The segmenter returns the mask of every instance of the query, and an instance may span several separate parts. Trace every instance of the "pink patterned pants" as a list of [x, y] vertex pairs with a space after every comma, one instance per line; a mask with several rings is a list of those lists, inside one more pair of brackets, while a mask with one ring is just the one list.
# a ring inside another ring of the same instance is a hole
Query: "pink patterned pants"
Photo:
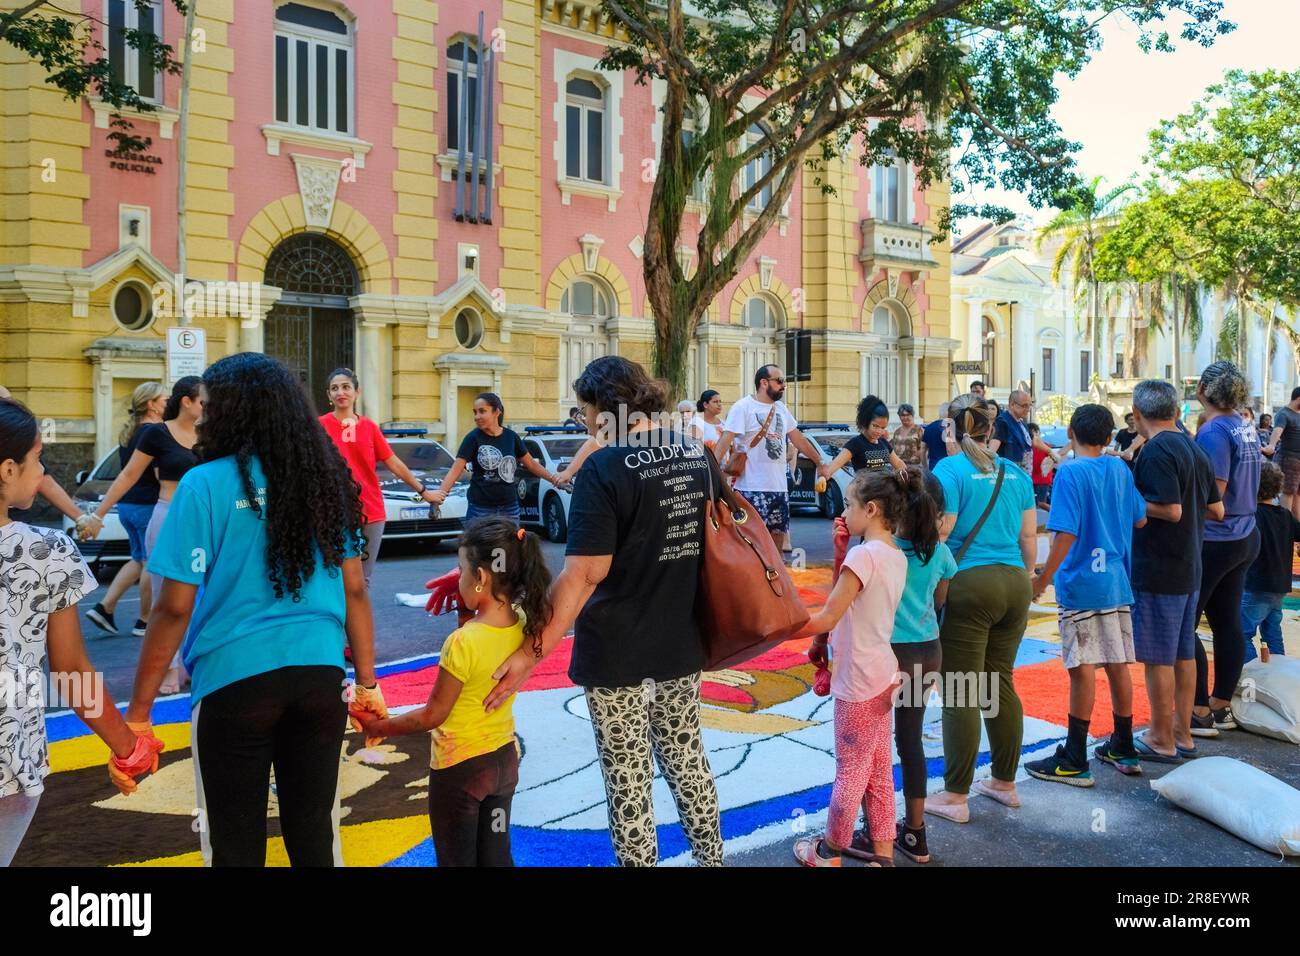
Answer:
[[892, 699], [893, 687], [874, 698], [859, 703], [836, 699], [834, 705], [836, 775], [832, 791], [827, 832], [830, 843], [839, 848], [848, 847], [851, 841], [859, 807], [863, 808], [872, 840], [892, 840], [895, 835], [895, 803], [891, 753]]

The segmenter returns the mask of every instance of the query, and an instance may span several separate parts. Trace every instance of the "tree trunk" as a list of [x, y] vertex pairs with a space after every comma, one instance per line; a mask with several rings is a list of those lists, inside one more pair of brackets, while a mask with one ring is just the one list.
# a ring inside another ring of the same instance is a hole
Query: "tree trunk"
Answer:
[[1172, 337], [1173, 346], [1172, 367], [1173, 378], [1175, 386], [1181, 389], [1181, 318], [1179, 312], [1179, 292], [1177, 280], [1175, 278], [1171, 284], [1173, 314], [1172, 319], [1173, 326]]
[[1261, 381], [1261, 404], [1264, 408], [1271, 409], [1270, 393], [1271, 389], [1271, 372], [1272, 346], [1275, 327], [1276, 303], [1271, 308], [1265, 324], [1265, 333]]

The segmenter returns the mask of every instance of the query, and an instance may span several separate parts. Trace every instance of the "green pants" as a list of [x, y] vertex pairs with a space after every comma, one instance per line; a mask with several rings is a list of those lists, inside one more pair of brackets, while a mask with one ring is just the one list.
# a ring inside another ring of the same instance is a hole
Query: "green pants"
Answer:
[[1012, 676], [1015, 658], [1025, 629], [1032, 594], [1030, 577], [1022, 567], [991, 565], [962, 570], [952, 579], [941, 625], [942, 668], [944, 705], [942, 713], [945, 775], [945, 791], [962, 794], [970, 792], [981, 738], [980, 721], [983, 716], [992, 755], [992, 775], [1000, 781], [1014, 781], [1023, 737], [1023, 708], [1014, 688]]

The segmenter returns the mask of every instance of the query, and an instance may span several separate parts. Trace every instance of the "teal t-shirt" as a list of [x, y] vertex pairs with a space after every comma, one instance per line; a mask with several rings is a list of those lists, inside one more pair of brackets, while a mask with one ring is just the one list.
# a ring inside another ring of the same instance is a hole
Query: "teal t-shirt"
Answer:
[[940, 581], [951, 579], [957, 572], [957, 565], [947, 544], [940, 542], [929, 562], [924, 564], [906, 540], [895, 537], [895, 542], [907, 559], [907, 576], [902, 596], [896, 612], [891, 643], [918, 643], [938, 639], [939, 629], [933, 600], [935, 591]]
[[[998, 501], [976, 538], [958, 565], [961, 571], [976, 567], [1002, 564], [1018, 567], [1024, 566], [1019, 543], [1022, 513], [1036, 507], [1030, 475], [1015, 467], [1007, 467]], [[997, 479], [997, 467], [1008, 463], [999, 459], [990, 473], [980, 472], [963, 453], [944, 458], [931, 471], [943, 488], [946, 514], [956, 514], [957, 519], [947, 543], [955, 555], [987, 506]]]
[[[183, 648], [184, 664], [192, 676], [192, 702], [241, 679], [289, 666], [333, 665], [344, 671], [346, 603], [341, 570], [327, 571], [317, 555], [317, 568], [302, 588], [299, 602], [289, 594], [277, 599], [268, 575], [266, 523], [249, 505], [234, 457], [226, 457], [194, 467], [180, 480], [147, 566], [151, 573], [200, 587]], [[249, 463], [254, 484], [263, 496], [267, 479], [256, 457]]]

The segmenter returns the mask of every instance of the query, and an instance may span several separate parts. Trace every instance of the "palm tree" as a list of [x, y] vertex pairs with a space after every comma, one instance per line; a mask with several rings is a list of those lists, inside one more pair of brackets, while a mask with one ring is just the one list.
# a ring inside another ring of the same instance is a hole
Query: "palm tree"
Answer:
[[1121, 205], [1120, 200], [1135, 187], [1131, 184], [1125, 184], [1102, 192], [1103, 177], [1097, 176], [1073, 194], [1073, 204], [1059, 212], [1039, 232], [1037, 246], [1040, 250], [1047, 240], [1056, 238], [1062, 241], [1053, 259], [1051, 276], [1053, 283], [1059, 283], [1063, 270], [1068, 267], [1076, 300], [1086, 296], [1085, 322], [1087, 335], [1092, 343], [1093, 366], [1104, 378], [1109, 377], [1100, 363], [1101, 341], [1100, 321], [1097, 313], [1100, 302], [1100, 290], [1094, 267], [1096, 247], [1104, 233], [1114, 225]]

